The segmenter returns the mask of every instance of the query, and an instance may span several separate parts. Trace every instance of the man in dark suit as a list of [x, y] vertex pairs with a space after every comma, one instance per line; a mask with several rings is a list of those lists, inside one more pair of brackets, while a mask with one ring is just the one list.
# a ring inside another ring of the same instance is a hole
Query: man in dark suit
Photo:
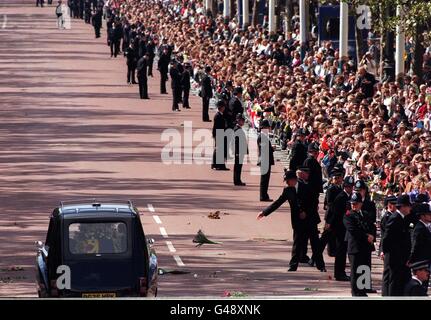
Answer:
[[[396, 204], [397, 202], [397, 197], [393, 195], [385, 197], [384, 203], [386, 208], [383, 213], [382, 217], [380, 221], [380, 226], [381, 238], [379, 246], [379, 256], [384, 258], [383, 247], [383, 240], [386, 230], [388, 220], [392, 215], [397, 214]], [[389, 269], [385, 268], [383, 272], [382, 287], [382, 296], [388, 296], [389, 284]]]
[[156, 46], [153, 39], [150, 36], [147, 43], [146, 49], [149, 55], [149, 61], [148, 72], [148, 76], [153, 77], [153, 65], [155, 56], [155, 52]]
[[409, 227], [404, 219], [411, 213], [411, 206], [410, 197], [407, 195], [401, 195], [397, 200], [397, 213], [390, 216], [386, 225], [386, 230], [382, 239], [383, 243], [384, 263], [384, 273], [386, 272], [388, 276], [388, 296], [402, 296], [405, 286], [410, 279], [410, 272], [407, 265], [411, 252], [411, 239]]
[[[325, 215], [325, 221], [327, 221], [327, 217], [329, 212], [330, 207], [339, 193], [343, 192], [342, 182], [343, 184], [343, 173], [338, 170], [332, 170], [330, 177], [330, 182], [329, 186], [326, 191], [324, 201], [324, 210], [326, 210]], [[322, 251], [322, 253], [328, 244], [328, 253], [330, 257], [335, 257], [335, 238], [334, 234], [330, 228], [325, 228], [322, 234], [320, 239]]]
[[136, 84], [135, 76], [136, 66], [137, 68], [136, 54], [133, 48], [133, 40], [132, 40], [128, 47], [125, 50], [126, 59], [127, 63], [127, 83], [130, 84]]
[[180, 111], [179, 107], [179, 103], [181, 98], [181, 76], [180, 72], [178, 68], [178, 61], [174, 60], [173, 60], [171, 64], [170, 74], [171, 78], [171, 85], [173, 97], [172, 111]]
[[161, 94], [167, 94], [166, 86], [166, 82], [168, 79], [169, 64], [171, 60], [169, 51], [167, 46], [164, 46], [160, 55], [158, 63], [158, 69], [160, 73], [160, 90]]
[[201, 81], [201, 90], [200, 95], [202, 98], [203, 103], [202, 116], [202, 120], [205, 122], [210, 122], [209, 115], [209, 104], [210, 100], [213, 96], [212, 81], [209, 73], [211, 72], [211, 67], [207, 66], [205, 68], [205, 73]]
[[291, 222], [293, 230], [293, 237], [292, 256], [289, 265], [289, 271], [296, 271], [298, 267], [303, 249], [303, 247], [307, 245], [306, 241], [307, 217], [307, 213], [309, 210], [308, 203], [308, 186], [297, 178], [295, 171], [285, 171], [284, 180], [287, 185], [284, 189], [282, 194], [276, 201], [260, 212], [257, 218], [259, 220], [269, 215], [280, 207], [284, 202], [288, 201], [290, 206], [291, 214]]
[[101, 9], [96, 9], [96, 10], [92, 16], [92, 24], [94, 28], [95, 32], [95, 36], [96, 38], [100, 38], [100, 30], [102, 26], [102, 19], [103, 13]]
[[346, 268], [347, 244], [345, 239], [346, 233], [346, 229], [343, 222], [345, 214], [350, 208], [350, 199], [353, 191], [354, 179], [352, 176], [345, 176], [343, 183], [343, 191], [337, 195], [334, 201], [329, 206], [325, 222], [325, 230], [331, 230], [333, 233], [336, 240], [335, 254], [334, 275], [335, 280], [340, 281], [350, 281], [350, 278], [346, 274], [345, 270]]
[[412, 263], [420, 261], [427, 260], [431, 261], [431, 232], [430, 228], [431, 222], [431, 212], [430, 207], [428, 203], [423, 203], [416, 207], [416, 213], [419, 217], [419, 221], [416, 225], [413, 232], [412, 244], [412, 248], [410, 257], [409, 261]]
[[307, 148], [304, 143], [306, 135], [304, 130], [300, 129], [297, 134], [296, 136], [296, 140], [292, 148], [291, 157], [289, 165], [290, 170], [296, 170], [303, 164], [307, 157]]
[[242, 182], [241, 177], [242, 167], [244, 162], [244, 158], [248, 152], [247, 141], [245, 132], [242, 128], [245, 122], [245, 119], [242, 113], [238, 113], [236, 117], [236, 124], [234, 128], [234, 169], [233, 178], [235, 186], [245, 186], [246, 184]]
[[148, 54], [144, 54], [144, 56], [139, 59], [137, 63], [137, 73], [138, 77], [139, 87], [140, 98], [143, 99], [149, 99], [148, 94], [148, 82], [147, 75], [148, 61], [149, 57]]
[[260, 201], [264, 201], [268, 202], [272, 201], [268, 194], [269, 183], [271, 174], [271, 168], [275, 163], [273, 154], [274, 150], [270, 141], [269, 135], [269, 131], [271, 127], [269, 122], [267, 119], [263, 119], [260, 125], [260, 132], [257, 139], [259, 160], [258, 161], [258, 166], [260, 166], [261, 175], [260, 182]]
[[182, 88], [183, 96], [182, 102], [183, 108], [188, 109], [190, 109], [189, 101], [189, 97], [191, 85], [190, 82], [192, 69], [190, 64], [188, 61], [184, 66], [184, 71], [182, 72], [181, 79]]
[[226, 123], [224, 115], [225, 107], [225, 103], [221, 100], [217, 102], [217, 108], [218, 110], [214, 117], [214, 121], [213, 125], [212, 134], [214, 141], [214, 147], [213, 158], [212, 162], [211, 169], [219, 170], [223, 170], [227, 171], [228, 169], [225, 164], [226, 153], [227, 149], [225, 131], [226, 127]]
[[350, 200], [352, 209], [347, 211], [344, 217], [343, 222], [346, 229], [347, 251], [349, 258], [351, 270], [350, 276], [352, 296], [367, 296], [366, 288], [358, 287], [358, 278], [363, 272], [358, 268], [368, 264], [368, 256], [374, 249], [374, 237], [371, 230], [368, 228], [367, 219], [367, 212], [361, 210], [362, 204], [362, 197], [360, 193], [354, 192]]
[[429, 259], [424, 261], [419, 261], [414, 263], [410, 265], [412, 272], [412, 277], [406, 285], [404, 289], [404, 296], [428, 296], [427, 292], [430, 275], [430, 263]]
[[231, 99], [230, 98], [227, 112], [228, 110], [228, 127], [233, 128], [235, 124], [235, 119], [237, 114], [242, 114], [244, 113], [244, 109], [240, 100], [242, 96], [242, 88], [240, 87], [236, 87], [233, 91], [233, 95]]

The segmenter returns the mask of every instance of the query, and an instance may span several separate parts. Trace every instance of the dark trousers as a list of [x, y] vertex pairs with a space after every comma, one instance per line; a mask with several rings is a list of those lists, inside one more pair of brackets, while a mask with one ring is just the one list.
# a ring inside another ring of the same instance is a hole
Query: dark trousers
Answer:
[[208, 97], [202, 97], [203, 106], [202, 111], [202, 120], [205, 121], [209, 121], [209, 104], [210, 98]]
[[242, 168], [243, 164], [237, 163], [235, 163], [234, 166], [234, 171], [233, 176], [234, 184], [236, 185], [241, 183], [242, 182], [241, 179]]
[[183, 88], [183, 108], [190, 107], [189, 104], [189, 98], [190, 88]]
[[[214, 148], [212, 162], [211, 168], [219, 169], [224, 168], [226, 168], [225, 161], [227, 153], [227, 143], [226, 145], [227, 140], [225, 137], [224, 142], [222, 146], [220, 141], [218, 144], [214, 138]], [[217, 154], [218, 152], [222, 152], [224, 153], [218, 156], [221, 158], [221, 159], [220, 158], [218, 163], [217, 160]], [[220, 162], [220, 161], [222, 158], [222, 162]]]
[[269, 183], [271, 174], [271, 167], [269, 164], [267, 172], [262, 174], [262, 172], [261, 171], [260, 184], [260, 200], [265, 200], [270, 198], [268, 194]]
[[403, 296], [405, 287], [407, 283], [411, 277], [410, 269], [404, 264], [390, 263], [386, 253], [385, 255], [384, 268], [384, 275], [386, 271], [388, 279], [387, 288], [387, 296]]
[[390, 272], [389, 268], [387, 268], [386, 264], [385, 264], [382, 277], [382, 296], [389, 296], [389, 290], [390, 276]]
[[366, 265], [368, 260], [367, 255], [368, 257], [368, 252], [362, 252], [354, 254], [349, 254], [349, 259], [351, 270], [350, 276], [351, 282], [351, 290], [352, 296], [367, 296], [366, 289], [359, 289], [357, 286], [357, 281], [361, 273], [357, 273], [357, 271], [358, 267], [362, 265]]
[[334, 232], [335, 237], [336, 241], [335, 257], [334, 270], [334, 276], [335, 278], [342, 277], [346, 275], [345, 269], [346, 269], [347, 248], [347, 244], [345, 240], [345, 230], [341, 230], [343, 231]]
[[38, 7], [40, 3], [41, 7], [43, 7], [44, 1], [45, 0], [36, 0], [36, 6]]
[[138, 74], [139, 88], [139, 92], [141, 100], [142, 99], [148, 99], [148, 88], [147, 79], [146, 75]]
[[160, 72], [160, 90], [161, 94], [165, 94], [167, 93], [166, 84], [167, 79], [168, 81], [167, 73], [163, 72]]
[[180, 109], [178, 104], [179, 104], [181, 100], [181, 88], [177, 87], [173, 87], [175, 88], [172, 88], [173, 100], [172, 111]]
[[292, 256], [289, 264], [291, 268], [292, 267], [297, 267], [302, 257], [304, 249], [307, 245], [307, 236], [306, 227], [304, 223], [305, 222], [299, 222], [298, 225], [293, 228], [293, 235]]
[[137, 69], [133, 66], [129, 66], [128, 64], [127, 69], [127, 83], [136, 83], [135, 76], [135, 69]]
[[110, 42], [111, 58], [112, 56], [117, 57], [117, 56], [119, 53], [119, 48], [120, 44], [119, 41], [115, 41], [111, 40]]
[[153, 67], [154, 57], [150, 57], [149, 61], [148, 62], [149, 66], [148, 64], [148, 76], [154, 77], [153, 76]]
[[[325, 264], [323, 258], [320, 242], [319, 236], [318, 225], [316, 224], [308, 224], [306, 230], [307, 238], [308, 240], [309, 238], [312, 251], [312, 258], [315, 263], [316, 263], [316, 267], [320, 269], [325, 267]], [[307, 246], [307, 239], [306, 242], [305, 246]]]
[[101, 36], [100, 33], [100, 27], [98, 26], [96, 26], [94, 27], [95, 33], [96, 38], [99, 38]]
[[326, 247], [327, 247], [327, 252], [330, 257], [335, 257], [336, 245], [336, 240], [334, 232], [332, 230], [328, 229], [329, 230], [324, 230], [320, 238], [322, 254]]

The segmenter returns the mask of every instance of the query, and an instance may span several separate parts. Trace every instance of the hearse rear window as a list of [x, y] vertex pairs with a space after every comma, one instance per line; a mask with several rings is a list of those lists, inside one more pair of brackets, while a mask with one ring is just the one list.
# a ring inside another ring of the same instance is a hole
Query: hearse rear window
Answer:
[[114, 254], [125, 253], [127, 250], [127, 228], [125, 223], [121, 222], [101, 222], [99, 223], [73, 223], [69, 225], [69, 249], [72, 254]]

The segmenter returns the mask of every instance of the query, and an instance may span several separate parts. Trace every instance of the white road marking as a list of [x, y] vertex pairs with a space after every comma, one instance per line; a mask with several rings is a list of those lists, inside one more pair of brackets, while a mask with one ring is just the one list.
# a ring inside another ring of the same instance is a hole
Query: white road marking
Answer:
[[7, 15], [5, 14], [3, 15], [4, 19], [2, 26], [2, 29], [5, 29], [7, 24]]
[[175, 255], [173, 256], [178, 266], [183, 267], [181, 266], [185, 266], [185, 265], [181, 259], [178, 255]]
[[166, 241], [167, 246], [170, 252], [175, 253], [176, 251], [176, 250], [173, 245], [171, 241]]
[[151, 212], [155, 212], [155, 210], [152, 204], [148, 204], [147, 206], [149, 211]]
[[162, 222], [160, 218], [158, 217], [160, 216], [154, 215], [153, 214], [153, 218], [157, 224], [162, 224]]
[[158, 228], [160, 229], [160, 231], [161, 235], [165, 238], [168, 238], [168, 235], [165, 228], [163, 227]]

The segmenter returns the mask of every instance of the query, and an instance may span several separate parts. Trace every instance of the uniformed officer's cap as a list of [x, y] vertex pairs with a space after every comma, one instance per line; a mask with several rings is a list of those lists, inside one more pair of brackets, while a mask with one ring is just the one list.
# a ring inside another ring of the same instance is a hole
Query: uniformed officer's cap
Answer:
[[367, 189], [367, 187], [364, 181], [362, 180], [358, 180], [355, 182], [354, 189], [356, 190]]
[[344, 178], [343, 185], [346, 186], [353, 186], [354, 184], [354, 178], [351, 176], [347, 176]]
[[411, 264], [410, 267], [413, 271], [416, 271], [425, 269], [429, 269], [430, 267], [430, 261], [428, 260], [422, 260], [424, 261], [419, 261]]
[[268, 120], [266, 119], [262, 120], [262, 121], [260, 125], [261, 128], [270, 128], [270, 124]]
[[394, 195], [389, 195], [391, 196], [387, 196], [384, 201], [385, 206], [386, 206], [390, 203], [392, 204], [396, 204], [397, 202], [397, 197]]
[[428, 203], [420, 203], [413, 209], [416, 211], [416, 215], [421, 216], [419, 215], [424, 215], [431, 214], [431, 212], [430, 207]]
[[242, 94], [243, 90], [241, 87], [235, 87], [233, 91], [234, 96], [235, 95], [240, 94]]
[[308, 173], [310, 172], [310, 170], [308, 167], [304, 166], [301, 166], [297, 168], [299, 169], [297, 170]]
[[351, 203], [362, 203], [363, 201], [362, 197], [360, 193], [354, 192], [351, 197], [350, 202]]
[[343, 176], [343, 172], [337, 170], [333, 170], [331, 173], [330, 177], [332, 178], [339, 177]]
[[425, 194], [421, 193], [416, 196], [415, 201], [417, 203], [421, 203], [428, 202], [429, 200], [427, 195]]
[[318, 152], [319, 150], [319, 148], [317, 144], [316, 143], [312, 143], [308, 145], [308, 152]]
[[285, 170], [283, 177], [284, 181], [290, 180], [291, 179], [295, 179], [297, 178], [296, 173], [295, 171], [291, 170]]
[[217, 107], [218, 109], [222, 107], [225, 107], [225, 104], [223, 100], [218, 100], [216, 106], [217, 104]]
[[396, 206], [398, 207], [405, 206], [410, 206], [412, 205], [410, 199], [409, 195], [404, 194], [404, 195], [399, 196], [397, 200]]

